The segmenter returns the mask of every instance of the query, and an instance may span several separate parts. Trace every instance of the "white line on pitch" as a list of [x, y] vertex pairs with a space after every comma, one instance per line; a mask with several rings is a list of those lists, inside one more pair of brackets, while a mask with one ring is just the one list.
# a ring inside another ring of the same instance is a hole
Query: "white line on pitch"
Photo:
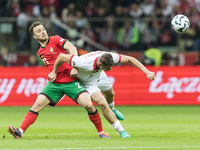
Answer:
[[173, 148], [180, 149], [185, 149], [192, 148], [190, 149], [198, 148], [199, 150], [200, 146], [133, 146], [131, 147], [93, 147], [89, 148], [85, 147], [73, 147], [69, 148], [71, 147], [65, 148], [36, 148], [20, 149], [0, 149], [1, 150], [74, 150], [72, 149], [76, 150], [89, 149], [87, 150], [96, 149], [175, 149]]
[[[200, 132], [200, 131], [159, 131], [155, 132], [128, 132], [129, 134], [144, 133], [153, 133], [151, 134], [156, 133], [170, 133], [174, 132], [179, 133], [187, 133], [196, 132]], [[41, 136], [48, 135], [48, 136], [55, 135], [74, 135], [85, 134], [83, 133], [62, 133], [58, 134], [26, 134], [26, 136], [32, 136], [43, 135]], [[106, 133], [110, 133], [112, 132], [108, 132]]]

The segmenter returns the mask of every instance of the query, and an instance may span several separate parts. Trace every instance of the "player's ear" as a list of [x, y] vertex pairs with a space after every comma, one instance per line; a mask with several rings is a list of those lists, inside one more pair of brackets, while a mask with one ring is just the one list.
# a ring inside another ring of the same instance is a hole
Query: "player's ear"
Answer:
[[98, 66], [101, 67], [102, 67], [102, 65], [99, 61]]
[[33, 38], [36, 39], [36, 37], [37, 36], [33, 35]]

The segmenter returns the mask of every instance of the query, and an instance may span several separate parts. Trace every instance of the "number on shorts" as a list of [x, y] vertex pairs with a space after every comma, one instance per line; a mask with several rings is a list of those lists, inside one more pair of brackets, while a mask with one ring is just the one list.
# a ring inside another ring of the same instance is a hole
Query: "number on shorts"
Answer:
[[79, 89], [82, 88], [81, 84], [78, 82], [77, 82], [74, 84], [79, 86], [78, 87]]

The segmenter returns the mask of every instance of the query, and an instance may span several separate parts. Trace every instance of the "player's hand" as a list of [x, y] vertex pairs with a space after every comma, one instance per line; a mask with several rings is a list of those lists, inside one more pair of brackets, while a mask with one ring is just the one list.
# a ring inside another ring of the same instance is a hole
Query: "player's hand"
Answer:
[[155, 73], [150, 71], [149, 71], [146, 76], [147, 76], [148, 79], [154, 80], [155, 78]]
[[70, 73], [71, 78], [72, 77], [76, 77], [78, 74], [78, 69], [74, 68], [73, 68]]
[[48, 79], [52, 82], [55, 80], [57, 75], [55, 74], [57, 73], [52, 72], [48, 74]]

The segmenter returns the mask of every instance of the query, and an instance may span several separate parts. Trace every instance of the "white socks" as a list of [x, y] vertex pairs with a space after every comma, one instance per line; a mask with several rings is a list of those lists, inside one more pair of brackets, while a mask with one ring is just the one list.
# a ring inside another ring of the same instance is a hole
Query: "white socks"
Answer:
[[98, 132], [98, 134], [101, 134], [105, 132], [103, 130], [102, 132]]
[[115, 131], [116, 129], [120, 134], [123, 130], [124, 132], [124, 129], [121, 125], [118, 119], [114, 124], [111, 125], [114, 127]]
[[109, 104], [110, 109], [113, 110], [114, 110], [114, 100], [113, 102]]
[[23, 136], [24, 131], [20, 128], [19, 130]]
[[[115, 130], [117, 130], [119, 134], [123, 131], [124, 131], [124, 129], [121, 125], [118, 119], [114, 124], [111, 125], [113, 126]], [[110, 109], [113, 110], [114, 110], [114, 100], [113, 102], [109, 104]]]

